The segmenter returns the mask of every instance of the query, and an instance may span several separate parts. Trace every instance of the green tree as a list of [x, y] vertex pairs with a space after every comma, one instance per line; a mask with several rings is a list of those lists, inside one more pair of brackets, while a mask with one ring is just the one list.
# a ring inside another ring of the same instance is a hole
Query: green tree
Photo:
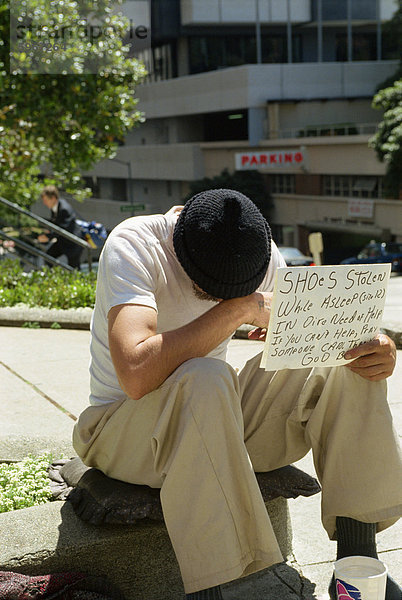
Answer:
[[398, 67], [395, 73], [380, 84], [378, 90], [390, 87], [397, 80], [402, 79], [402, 4], [401, 0], [396, 0], [397, 9], [390, 20], [384, 23], [383, 28], [383, 38], [387, 40], [388, 47], [395, 51], [395, 56], [400, 58]]
[[384, 24], [383, 33], [387, 38], [389, 46], [396, 50], [396, 55], [400, 57], [399, 64], [396, 72], [380, 84], [374, 97], [372, 104], [373, 108], [383, 111], [383, 116], [376, 133], [369, 141], [369, 146], [374, 148], [380, 161], [386, 163], [387, 167], [385, 179], [385, 194], [392, 198], [399, 198], [402, 182], [402, 172], [401, 168], [402, 162], [402, 4], [401, 0], [397, 0], [397, 9], [392, 18]]
[[387, 166], [385, 181], [385, 188], [387, 196], [395, 198], [399, 198], [400, 191], [402, 186], [402, 80], [397, 81], [390, 87], [380, 90], [375, 96], [373, 100], [373, 107], [384, 111], [383, 118], [379, 125], [376, 134], [370, 139], [370, 146], [374, 148], [380, 161], [385, 162]]
[[60, 3], [52, 0], [14, 0], [0, 6], [0, 194], [20, 204], [28, 206], [35, 201], [42, 182], [39, 177], [41, 168], [45, 167], [46, 182], [54, 183], [81, 200], [90, 194], [90, 190], [84, 188], [81, 172], [89, 169], [100, 160], [114, 155], [118, 143], [122, 141], [127, 131], [144, 119], [136, 107], [135, 88], [145, 75], [144, 67], [139, 61], [129, 56], [130, 47], [122, 41], [130, 26], [128, 19], [112, 11], [108, 0], [66, 0]]
[[190, 191], [185, 200], [200, 192], [211, 189], [221, 189], [223, 188], [236, 190], [248, 196], [258, 207], [264, 216], [269, 220], [272, 203], [271, 197], [266, 187], [263, 176], [260, 172], [253, 170], [236, 171], [232, 174], [225, 168], [219, 175], [211, 178], [205, 178], [195, 181], [190, 184]]

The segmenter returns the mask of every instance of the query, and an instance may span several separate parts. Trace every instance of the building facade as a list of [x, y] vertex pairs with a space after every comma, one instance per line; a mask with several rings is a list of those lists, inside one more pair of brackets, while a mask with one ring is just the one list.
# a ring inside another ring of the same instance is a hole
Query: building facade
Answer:
[[85, 216], [96, 217], [111, 227], [131, 214], [130, 206], [135, 205], [135, 214], [164, 212], [172, 205], [182, 203], [192, 181], [218, 175], [224, 170], [258, 170], [264, 177], [270, 221], [278, 242], [307, 250], [307, 235], [313, 231], [323, 231], [326, 262], [335, 262], [358, 250], [370, 239], [402, 241], [402, 200], [384, 198], [384, 167], [368, 144], [382, 115], [370, 107], [377, 85], [397, 71], [398, 58], [383, 26], [398, 8], [394, 0], [204, 0], [152, 0], [150, 5], [152, 46], [141, 53], [149, 74], [147, 81], [138, 88], [139, 108], [145, 113], [146, 122], [130, 132], [114, 160], [104, 161], [86, 176], [95, 196], [78, 209]]

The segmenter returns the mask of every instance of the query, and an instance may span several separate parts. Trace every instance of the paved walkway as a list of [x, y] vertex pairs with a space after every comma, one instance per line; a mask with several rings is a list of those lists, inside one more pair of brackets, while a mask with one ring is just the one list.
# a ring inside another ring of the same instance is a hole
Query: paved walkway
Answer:
[[[38, 452], [50, 448], [58, 455], [63, 451], [66, 457], [75, 455], [70, 443], [71, 431], [75, 419], [87, 404], [89, 384], [88, 368], [89, 358], [89, 332], [76, 330], [28, 329], [22, 328], [0, 327], [0, 382], [1, 398], [0, 459], [18, 459], [33, 451]], [[289, 565], [301, 570], [307, 580], [302, 590], [296, 571], [291, 568], [276, 571], [274, 580], [271, 575], [265, 574], [243, 581], [241, 597], [248, 600], [286, 600], [326, 598], [326, 590], [331, 574], [335, 551], [335, 543], [329, 541], [320, 524], [320, 494], [309, 498], [301, 498], [289, 501], [294, 537], [294, 562]], [[402, 582], [402, 522], [378, 535], [378, 545], [381, 559], [386, 562], [392, 575]], [[399, 350], [397, 370], [389, 380], [389, 399], [397, 430], [402, 433], [402, 399], [401, 395], [402, 369], [402, 350]], [[262, 343], [245, 340], [234, 340], [230, 343], [229, 362], [236, 367], [241, 367], [248, 358], [260, 350]], [[314, 475], [311, 456], [307, 455], [297, 466]], [[229, 590], [225, 594], [225, 600], [234, 600], [240, 597]], [[276, 591], [272, 593], [274, 583]]]

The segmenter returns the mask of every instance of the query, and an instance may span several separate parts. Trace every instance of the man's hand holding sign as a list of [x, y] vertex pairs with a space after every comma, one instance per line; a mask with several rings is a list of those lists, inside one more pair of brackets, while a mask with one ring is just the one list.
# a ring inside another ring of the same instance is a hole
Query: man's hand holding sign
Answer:
[[393, 341], [387, 336], [383, 334], [377, 334], [373, 340], [362, 344], [350, 350], [345, 354], [345, 358], [354, 360], [346, 365], [350, 370], [371, 381], [379, 381], [388, 377], [392, 374], [395, 367], [396, 359], [396, 347]]
[[378, 381], [391, 375], [395, 366], [396, 356], [395, 344], [388, 336], [378, 333], [385, 302], [386, 289], [391, 265], [334, 266], [299, 268], [278, 268], [268, 329], [258, 327], [248, 335], [250, 339], [266, 340], [261, 365], [265, 370], [292, 369], [319, 366], [333, 366], [344, 365], [357, 374], [371, 381]]

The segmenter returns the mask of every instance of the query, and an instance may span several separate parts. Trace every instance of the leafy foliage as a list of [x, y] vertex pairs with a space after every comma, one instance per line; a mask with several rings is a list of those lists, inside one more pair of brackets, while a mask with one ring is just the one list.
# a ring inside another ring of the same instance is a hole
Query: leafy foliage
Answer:
[[397, 71], [380, 85], [372, 103], [373, 108], [385, 111], [383, 116], [376, 133], [369, 141], [369, 146], [375, 149], [379, 160], [387, 164], [387, 168], [385, 180], [385, 192], [388, 197], [399, 198], [402, 182], [402, 173], [401, 169], [402, 159], [402, 2], [398, 0], [397, 9], [392, 18], [384, 26], [384, 34], [388, 36], [390, 45], [397, 49], [397, 55], [401, 57]]
[[225, 168], [220, 175], [210, 178], [205, 178], [195, 181], [190, 184], [190, 193], [186, 196], [185, 200], [200, 192], [211, 189], [218, 189], [223, 188], [236, 190], [248, 196], [258, 207], [264, 216], [269, 219], [269, 212], [272, 207], [272, 202], [269, 194], [267, 191], [262, 174], [257, 171], [252, 170], [238, 171], [231, 173]]
[[13, 306], [22, 303], [31, 307], [36, 306], [48, 308], [67, 309], [72, 308], [93, 307], [95, 302], [96, 276], [95, 272], [87, 273], [77, 271], [69, 272], [59, 267], [45, 268], [41, 271], [24, 272], [18, 261], [14, 260], [5, 260], [1, 262], [0, 277], [0, 306]]
[[39, 180], [41, 156], [45, 150], [44, 138], [40, 137], [34, 138], [30, 136], [32, 128], [32, 123], [16, 118], [10, 118], [10, 113], [16, 114], [14, 106], [0, 108], [0, 172], [1, 176], [0, 187], [1, 195], [14, 198], [21, 206], [28, 207], [32, 201], [32, 196], [36, 199], [39, 195], [41, 185]]
[[383, 119], [379, 124], [377, 132], [370, 140], [370, 144], [375, 150], [380, 161], [386, 162], [387, 166], [387, 170], [385, 182], [387, 195], [398, 199], [402, 183], [402, 172], [401, 168], [402, 162], [402, 79], [395, 82], [393, 86], [380, 90], [375, 96], [373, 100], [373, 107], [384, 111]]
[[[50, 0], [16, 0], [11, 3], [5, 2], [0, 8], [0, 194], [27, 207], [36, 200], [42, 183], [38, 177], [41, 166], [45, 165], [46, 171], [45, 183], [54, 183], [80, 200], [90, 194], [90, 190], [85, 189], [81, 177], [81, 170], [87, 170], [98, 161], [114, 155], [117, 146], [129, 129], [143, 120], [142, 114], [136, 109], [135, 88], [145, 75], [144, 66], [129, 55], [129, 47], [123, 44], [122, 34], [129, 26], [128, 20], [120, 14], [112, 14], [111, 4], [105, 0], [89, 0], [57, 2]], [[72, 35], [60, 45], [57, 35], [70, 24], [90, 17], [109, 26], [113, 34], [94, 39]], [[25, 42], [28, 46], [26, 50], [13, 42], [10, 62], [10, 48], [7, 41], [10, 37], [10, 5], [12, 10], [11, 19], [25, 19]], [[29, 50], [35, 31], [44, 32], [44, 22], [50, 32], [46, 38], [51, 58], [48, 65], [37, 49]]]
[[396, 50], [396, 56], [400, 57], [399, 65], [397, 70], [393, 75], [382, 82], [378, 88], [378, 90], [387, 88], [393, 85], [396, 80], [402, 79], [402, 4], [401, 0], [396, 0], [397, 9], [392, 18], [383, 25], [383, 35], [387, 37], [389, 46]]
[[54, 458], [49, 454], [37, 457], [30, 456], [17, 463], [9, 464], [4, 463], [0, 465], [0, 513], [42, 504], [50, 500], [52, 496], [47, 475], [47, 468]]

